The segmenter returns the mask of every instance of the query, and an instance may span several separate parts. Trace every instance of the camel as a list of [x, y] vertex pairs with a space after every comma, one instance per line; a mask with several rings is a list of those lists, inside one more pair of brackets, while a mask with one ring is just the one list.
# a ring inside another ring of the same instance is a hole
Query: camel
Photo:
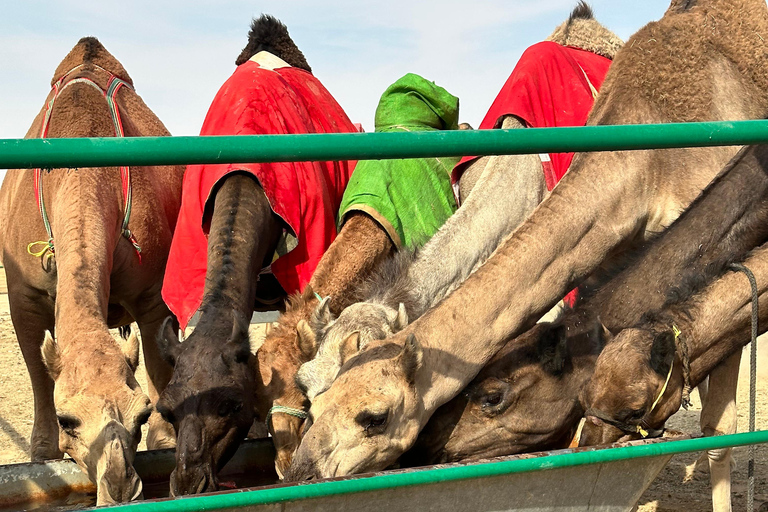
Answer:
[[[436, 408], [458, 394], [507, 340], [525, 330], [567, 293], [600, 267], [618, 265], [627, 248], [663, 230], [683, 211], [733, 156], [738, 148], [724, 147], [650, 151], [585, 153], [575, 156], [568, 173], [526, 221], [508, 237], [482, 267], [436, 307], [389, 339], [372, 343], [347, 362], [330, 388], [313, 401], [310, 411], [313, 423], [307, 430], [286, 479], [301, 480], [385, 469], [410, 447]], [[674, 1], [660, 21], [646, 25], [618, 52], [587, 124], [645, 123], [723, 119], [754, 119], [768, 116], [768, 75], [763, 64], [768, 56], [763, 40], [768, 33], [768, 7], [763, 0], [702, 0], [694, 3]]]
[[[506, 344], [461, 394], [438, 409], [419, 436], [415, 446], [404, 457], [409, 465], [456, 461], [567, 447], [583, 411], [578, 395], [593, 373], [597, 356], [610, 334], [635, 325], [647, 311], [663, 307], [673, 289], [689, 276], [719, 273], [732, 258], [741, 259], [750, 250], [768, 238], [768, 177], [762, 148], [748, 148], [739, 154], [688, 209], [666, 231], [631, 258], [631, 264], [596, 289], [586, 289], [577, 307], [570, 310], [555, 324], [540, 324]], [[718, 394], [719, 385], [713, 376], [713, 393]]]
[[[171, 369], [159, 356], [154, 340], [169, 311], [161, 299], [160, 288], [180, 202], [183, 167], [106, 168], [89, 169], [9, 170], [0, 191], [0, 212], [5, 221], [0, 228], [0, 244], [7, 276], [11, 316], [32, 383], [35, 413], [31, 444], [31, 460], [56, 459], [67, 453], [77, 462], [97, 486], [97, 505], [130, 501], [142, 495], [142, 484], [132, 465], [143, 424], [150, 420], [151, 406], [170, 379]], [[82, 38], [57, 67], [47, 101], [25, 137], [89, 137], [170, 135], [161, 122], [134, 91], [132, 80], [121, 64], [93, 37]], [[149, 381], [149, 397], [142, 392], [134, 376], [138, 355], [138, 343], [135, 334], [120, 346], [108, 331], [110, 327], [126, 326], [135, 319], [141, 332]], [[149, 449], [175, 446], [172, 427], [153, 414], [147, 441]]]
[[[340, 233], [321, 260], [307, 290], [289, 300], [289, 311], [279, 319], [278, 327], [270, 332], [258, 353], [262, 387], [258, 393], [257, 417], [267, 422], [276, 447], [276, 470], [281, 476], [290, 465], [291, 457], [299, 443], [303, 417], [308, 407], [307, 399], [294, 380], [300, 364], [311, 358], [316, 350], [312, 336], [299, 337], [300, 333], [310, 331], [307, 322], [319, 301], [314, 293], [322, 294], [324, 309], [337, 313], [350, 304], [356, 287], [385, 257], [395, 251], [423, 244], [456, 209], [449, 175], [458, 158], [425, 158], [418, 159], [360, 162], [345, 192], [340, 209]], [[409, 73], [397, 80], [383, 93], [376, 112], [376, 132], [451, 129], [458, 129], [458, 99], [439, 86], [417, 75]]]
[[[330, 386], [344, 362], [372, 341], [383, 339], [401, 330], [447, 296], [486, 260], [506, 236], [526, 219], [562, 175], [549, 172], [550, 162], [543, 162], [538, 155], [505, 156], [478, 159], [464, 158], [453, 175], [460, 179], [458, 188], [462, 199], [462, 207], [414, 257], [402, 259], [385, 269], [357, 294], [356, 303], [337, 316], [321, 303], [314, 315], [308, 343], [318, 345], [317, 355], [300, 369], [297, 379], [311, 400]], [[562, 73], [547, 68], [539, 69], [539, 55], [554, 44], [570, 47], [572, 52], [589, 55], [596, 59], [603, 74], [596, 72], [590, 80], [583, 80], [586, 72], [578, 66], [575, 72], [584, 83], [573, 80], [561, 99], [558, 112], [572, 112], [577, 115], [554, 119], [553, 125], [586, 121], [587, 108], [577, 106], [593, 100], [594, 87], [599, 88], [611, 58], [622, 41], [597, 22], [590, 8], [581, 2], [562, 25], [557, 28], [547, 42], [534, 45], [521, 60], [483, 122], [481, 128], [521, 129], [532, 124], [533, 115], [507, 99], [522, 97], [530, 93], [525, 77]], [[568, 155], [558, 155], [565, 167], [569, 161]], [[580, 111], [585, 118], [577, 118]]]
[[[295, 163], [194, 165], [187, 166], [178, 225], [174, 235], [162, 295], [183, 326], [197, 309], [201, 314], [192, 334], [181, 344], [173, 321], [169, 316], [157, 343], [163, 356], [173, 367], [173, 375], [156, 408], [174, 426], [177, 434], [176, 467], [171, 476], [170, 491], [173, 496], [217, 490], [217, 472], [229, 460], [253, 423], [260, 368], [251, 350], [247, 327], [257, 300], [271, 282], [270, 297], [283, 297], [305, 288], [321, 257], [336, 236], [336, 213], [355, 162], [309, 162]], [[310, 133], [355, 132], [355, 127], [332, 96], [312, 74], [306, 59], [292, 40], [285, 25], [273, 17], [264, 14], [252, 22], [246, 46], [236, 60], [237, 68], [215, 96], [200, 134]]]
[[[740, 349], [750, 342], [752, 290], [745, 275], [735, 270], [728, 270], [695, 294], [696, 286], [683, 286], [676, 300], [611, 338], [597, 361], [593, 375], [581, 395], [581, 401], [586, 410], [587, 418], [579, 445], [597, 444], [626, 436], [653, 435], [662, 431], [665, 421], [687, 401], [687, 391], [703, 382], [709, 376], [708, 390], [702, 394], [701, 428], [706, 436], [736, 433], [736, 391], [741, 353]], [[731, 510], [730, 461], [731, 448], [708, 451], [712, 483], [714, 511]], [[747, 257], [743, 264], [753, 272], [758, 285], [759, 299], [765, 299], [768, 276], [768, 245], [763, 245]], [[761, 300], [759, 315], [759, 333], [765, 332], [764, 322], [768, 319], [768, 306]]]

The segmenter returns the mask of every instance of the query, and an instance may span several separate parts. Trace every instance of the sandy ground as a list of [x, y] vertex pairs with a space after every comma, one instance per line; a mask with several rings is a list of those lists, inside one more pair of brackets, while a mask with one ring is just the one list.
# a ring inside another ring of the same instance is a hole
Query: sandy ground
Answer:
[[[0, 374], [0, 465], [27, 461], [33, 416], [33, 403], [31, 387], [21, 353], [18, 347], [10, 317], [3, 273], [0, 268], [0, 366], [3, 370]], [[702, 512], [711, 510], [709, 479], [708, 473], [695, 473], [692, 478], [687, 478], [686, 468], [696, 460], [699, 454], [685, 454], [675, 456], [639, 501], [639, 512]], [[768, 385], [768, 337], [764, 337], [759, 342], [757, 412], [757, 429], [768, 429]], [[746, 510], [747, 451], [745, 447], [734, 449], [736, 465], [733, 476], [733, 510]], [[756, 511], [763, 502], [768, 503], [768, 445], [757, 446], [756, 475]], [[700, 408], [698, 397], [694, 392], [694, 406], [688, 411], [682, 410], [670, 419], [667, 426], [672, 429], [693, 433], [699, 433], [698, 419]], [[739, 431], [746, 431], [748, 424], [748, 351], [745, 350], [742, 362], [739, 389]], [[138, 380], [143, 385], [146, 380], [143, 365], [137, 371]], [[143, 441], [139, 449], [145, 449]]]

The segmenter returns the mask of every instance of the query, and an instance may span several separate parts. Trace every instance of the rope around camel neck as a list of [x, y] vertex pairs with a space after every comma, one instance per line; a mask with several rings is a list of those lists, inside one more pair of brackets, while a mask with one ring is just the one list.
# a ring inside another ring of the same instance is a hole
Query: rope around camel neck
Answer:
[[[742, 272], [746, 275], [750, 283], [752, 296], [751, 335], [750, 369], [749, 416], [749, 432], [755, 432], [756, 380], [757, 350], [757, 344], [759, 313], [759, 306], [758, 304], [759, 296], [756, 279], [752, 271], [745, 266], [740, 264], [732, 264], [730, 267], [734, 270]], [[756, 445], [750, 444], [748, 454], [749, 454], [748, 463], [748, 485], [747, 508], [747, 512], [753, 512], [754, 508], [754, 488], [755, 484], [754, 473], [754, 465], [756, 449]]]
[[301, 409], [294, 408], [286, 406], [278, 405], [274, 405], [268, 412], [265, 421], [268, 428], [271, 416], [275, 413], [282, 413], [286, 414], [302, 419], [306, 419], [308, 416], [307, 412]]

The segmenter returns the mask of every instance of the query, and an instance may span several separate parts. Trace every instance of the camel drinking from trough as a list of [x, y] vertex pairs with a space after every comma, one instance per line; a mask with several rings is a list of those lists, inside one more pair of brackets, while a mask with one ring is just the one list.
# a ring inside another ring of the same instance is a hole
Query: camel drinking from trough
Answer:
[[[597, 361], [593, 375], [580, 395], [587, 417], [580, 439], [581, 446], [613, 441], [621, 437], [637, 437], [661, 433], [665, 423], [687, 400], [687, 393], [709, 376], [709, 385], [699, 389], [703, 406], [700, 418], [701, 429], [707, 436], [736, 433], [736, 393], [741, 350], [750, 341], [752, 292], [748, 279], [742, 272], [730, 269], [697, 292], [695, 286], [684, 288], [676, 300], [646, 317], [634, 326], [623, 330], [613, 338], [609, 336], [608, 344]], [[713, 508], [718, 511], [729, 511], [731, 495], [730, 476], [730, 448], [708, 451], [713, 489]], [[768, 246], [763, 245], [745, 259], [742, 263], [753, 272], [757, 282], [759, 298], [759, 333], [763, 333], [768, 315], [766, 291], [768, 287]]]
[[[552, 155], [542, 160], [539, 155], [518, 155], [463, 159], [453, 172], [463, 199], [462, 207], [414, 257], [399, 257], [358, 290], [356, 303], [337, 316], [321, 304], [313, 318], [313, 333], [319, 347], [317, 356], [301, 368], [297, 378], [311, 400], [330, 386], [344, 362], [373, 340], [381, 339], [400, 330], [447, 296], [486, 260], [506, 236], [522, 223], [563, 175], [573, 154]], [[519, 129], [529, 126], [566, 126], [583, 124], [616, 50], [622, 45], [622, 41], [597, 21], [589, 7], [581, 2], [567, 20], [556, 29], [547, 41], [534, 45], [524, 53], [481, 124], [481, 128]], [[533, 83], [559, 84], [534, 91]], [[549, 57], [558, 65], [541, 64]], [[554, 90], [558, 91], [557, 98], [550, 94]]]
[[[179, 207], [183, 169], [179, 167], [91, 168], [87, 169], [9, 170], [0, 192], [0, 214], [5, 221], [0, 226], [0, 242], [7, 279], [12, 320], [33, 385], [35, 413], [30, 452], [33, 460], [56, 459], [66, 452], [83, 468], [97, 487], [97, 505], [122, 502], [140, 497], [143, 486], [132, 465], [142, 426], [150, 418], [151, 406], [170, 378], [171, 368], [160, 358], [154, 340], [169, 312], [161, 298], [160, 288]], [[134, 91], [133, 82], [121, 64], [96, 39], [82, 38], [56, 69], [47, 102], [33, 123], [26, 137], [92, 137], [169, 135], [168, 131]], [[120, 346], [108, 331], [109, 327], [126, 326], [135, 319], [142, 334], [149, 385], [149, 397], [142, 392], [134, 376], [138, 355], [138, 342], [135, 333]], [[149, 448], [173, 447], [174, 437], [169, 425], [153, 414], [147, 442]]]
[[[218, 486], [217, 475], [252, 426], [259, 381], [257, 362], [250, 350], [248, 325], [257, 300], [267, 290], [280, 298], [304, 288], [336, 233], [336, 212], [355, 163], [351, 162], [288, 163], [189, 165], [186, 171], [179, 220], [171, 248], [162, 295], [184, 327], [197, 310], [200, 318], [192, 334], [180, 344], [170, 317], [157, 341], [163, 355], [174, 366], [173, 377], [158, 402], [157, 410], [174, 425], [177, 434], [176, 467], [171, 476], [172, 496], [215, 490]], [[216, 94], [201, 131], [201, 135], [354, 132], [355, 128], [333, 97], [312, 74], [304, 56], [291, 39], [286, 27], [272, 16], [263, 15], [252, 22], [247, 44], [236, 61], [237, 68]], [[272, 282], [271, 291], [263, 287]]]
[[[505, 345], [461, 394], [438, 409], [420, 435], [414, 448], [405, 456], [408, 464], [414, 465], [484, 458], [567, 446], [584, 411], [579, 401], [579, 394], [593, 373], [597, 356], [611, 333], [636, 325], [645, 312], [663, 307], [673, 289], [688, 277], [720, 272], [730, 260], [743, 258], [747, 252], [768, 238], [768, 159], [761, 148], [749, 148], [741, 151], [693, 204], [667, 230], [631, 259], [631, 264], [595, 290], [586, 289], [576, 309], [568, 310], [556, 324], [540, 324]], [[704, 403], [704, 417], [709, 418], [709, 426], [725, 432], [731, 425], [731, 415], [718, 416], [720, 389], [727, 387], [734, 377], [717, 371], [710, 377], [712, 393]], [[715, 490], [727, 484], [728, 473], [723, 474], [718, 467], [729, 468], [728, 460], [718, 453], [712, 460], [712, 486]], [[728, 492], [714, 495], [725, 495], [725, 506], [729, 503]]]
[[[389, 339], [372, 343], [346, 363], [333, 385], [313, 402], [310, 412], [313, 420], [294, 458], [289, 478], [301, 480], [385, 469], [410, 447], [434, 410], [458, 394], [508, 339], [529, 327], [561, 297], [602, 265], [619, 261], [626, 248], [663, 230], [685, 209], [739, 149], [726, 147], [630, 152], [626, 151], [579, 154], [574, 158], [569, 172], [532, 214], [461, 287], [403, 331]], [[662, 19], [639, 30], [617, 54], [590, 116], [589, 125], [764, 118], [768, 113], [768, 72], [764, 66], [768, 53], [764, 41], [768, 33], [768, 7], [763, 0], [704, 0], [693, 3], [673, 2]]]
[[[428, 158], [359, 162], [344, 193], [339, 214], [340, 233], [319, 263], [306, 290], [289, 300], [289, 310], [279, 319], [277, 327], [270, 332], [257, 354], [261, 379], [257, 407], [257, 419], [266, 420], [276, 448], [276, 470], [281, 477], [290, 465], [291, 457], [300, 442], [302, 427], [308, 406], [307, 397], [294, 378], [301, 364], [311, 359], [318, 350], [308, 322], [319, 303], [326, 314], [338, 313], [351, 303], [361, 282], [383, 259], [394, 251], [423, 244], [455, 212], [456, 206], [450, 180], [450, 173], [458, 158]], [[458, 128], [459, 100], [441, 87], [415, 74], [408, 73], [389, 86], [380, 99], [375, 116], [377, 132], [449, 130]], [[396, 309], [391, 315], [378, 318], [376, 323], [383, 329], [407, 324]]]

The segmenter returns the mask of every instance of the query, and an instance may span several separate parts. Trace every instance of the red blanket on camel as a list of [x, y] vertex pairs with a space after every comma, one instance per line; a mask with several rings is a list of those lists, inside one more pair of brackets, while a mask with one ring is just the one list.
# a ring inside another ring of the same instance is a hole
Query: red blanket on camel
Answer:
[[[184, 328], [201, 304], [207, 264], [207, 226], [203, 225], [203, 212], [215, 184], [230, 172], [249, 171], [259, 180], [274, 212], [286, 222], [295, 237], [295, 247], [272, 263], [271, 270], [286, 293], [293, 293], [302, 290], [311, 277], [321, 257], [336, 235], [336, 217], [343, 192], [354, 168], [354, 162], [302, 162], [298, 163], [207, 164], [188, 166], [184, 178], [182, 204], [171, 248], [161, 295]], [[218, 92], [208, 112], [200, 135], [302, 134], [309, 133], [356, 132], [355, 128], [337, 102], [315, 77], [303, 70], [291, 67], [269, 69], [252, 60], [239, 66]]]
[[[480, 125], [479, 129], [491, 129], [500, 127], [503, 116], [515, 115], [528, 127], [550, 127], [583, 126], [586, 122], [595, 97], [601, 86], [612, 60], [585, 50], [547, 41], [530, 46], [523, 54]], [[551, 191], [568, 169], [574, 153], [555, 153], [542, 157], [546, 186]], [[454, 169], [452, 177], [454, 184], [458, 181], [464, 169], [478, 156], [463, 157]]]

